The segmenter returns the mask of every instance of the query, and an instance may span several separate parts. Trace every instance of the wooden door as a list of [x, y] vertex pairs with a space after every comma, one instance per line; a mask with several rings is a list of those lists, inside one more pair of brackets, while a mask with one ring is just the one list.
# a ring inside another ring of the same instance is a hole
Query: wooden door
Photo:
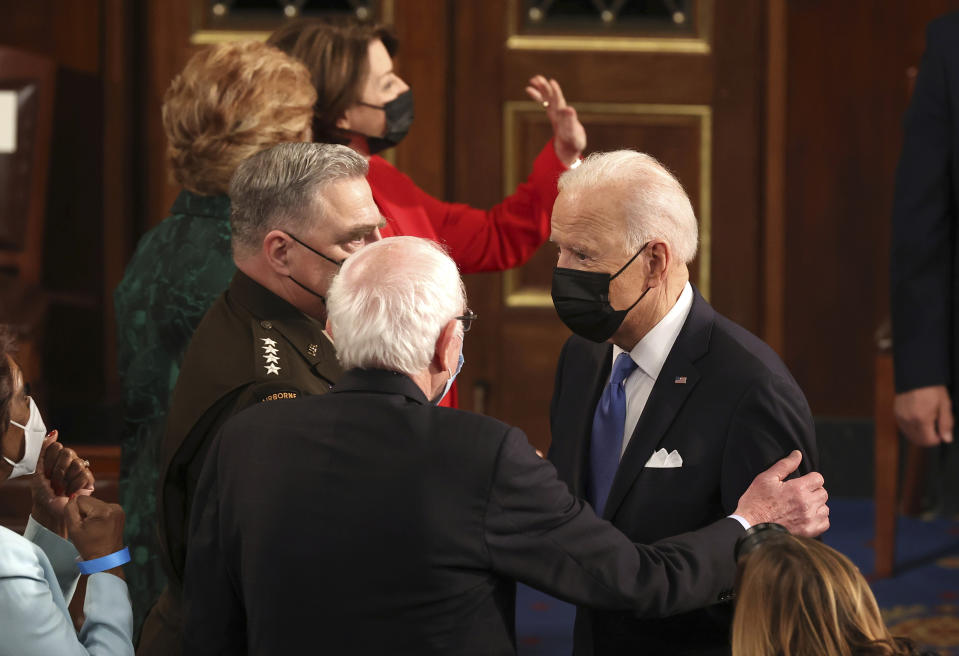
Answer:
[[[557, 79], [588, 130], [589, 151], [630, 148], [651, 153], [677, 174], [688, 192], [700, 223], [701, 248], [691, 271], [692, 280], [720, 311], [753, 330], [759, 329], [761, 306], [759, 245], [760, 232], [763, 44], [765, 11], [763, 2], [714, 3], [710, 0], [635, 3], [547, 2], [528, 0], [453, 3], [452, 42], [452, 197], [479, 206], [492, 206], [529, 173], [535, 156], [551, 136], [550, 126], [541, 108], [524, 97], [526, 81], [537, 72]], [[556, 250], [547, 243], [526, 266], [503, 274], [471, 276], [467, 281], [471, 306], [482, 318], [465, 343], [467, 364], [461, 379], [461, 406], [495, 416], [525, 429], [532, 443], [543, 450], [549, 445], [548, 408], [557, 356], [569, 333], [554, 312], [548, 291]], [[600, 13], [598, 6], [623, 5], [622, 13]], [[652, 18], [638, 15], [639, 4], [652, 10]]]

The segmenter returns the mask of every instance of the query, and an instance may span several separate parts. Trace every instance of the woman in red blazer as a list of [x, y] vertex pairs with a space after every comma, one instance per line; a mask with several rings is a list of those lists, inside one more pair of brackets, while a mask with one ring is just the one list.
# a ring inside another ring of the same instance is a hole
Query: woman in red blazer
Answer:
[[[317, 19], [294, 21], [274, 32], [268, 42], [303, 61], [311, 73], [318, 96], [313, 124], [313, 141], [346, 144], [370, 158], [368, 179], [376, 202], [387, 221], [382, 236], [409, 235], [429, 238], [445, 245], [463, 274], [509, 269], [524, 264], [549, 236], [551, 210], [557, 193], [556, 182], [560, 174], [578, 160], [586, 145], [586, 135], [574, 108], [567, 105], [558, 82], [538, 75], [531, 79], [526, 91], [531, 98], [542, 104], [553, 126], [554, 137], [537, 156], [530, 176], [511, 195], [489, 210], [441, 201], [429, 195], [377, 153], [398, 143], [405, 135], [413, 119], [413, 102], [411, 88], [393, 71], [392, 57], [398, 48], [395, 36], [383, 26], [328, 22]], [[443, 403], [455, 406], [455, 387]]]

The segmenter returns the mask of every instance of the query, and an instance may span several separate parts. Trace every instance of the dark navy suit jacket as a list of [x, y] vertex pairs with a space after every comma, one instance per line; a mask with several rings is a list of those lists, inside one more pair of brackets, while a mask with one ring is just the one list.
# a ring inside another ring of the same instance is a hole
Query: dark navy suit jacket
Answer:
[[[904, 143], [897, 171], [890, 265], [896, 391], [901, 392], [925, 386], [948, 385], [956, 395], [956, 370], [959, 363], [959, 307], [958, 216], [959, 210], [959, 15], [959, 11], [933, 21], [927, 28], [927, 48], [921, 62], [910, 105], [904, 120]], [[954, 395], [954, 413], [958, 409]]]
[[735, 520], [721, 519], [696, 536], [680, 536], [653, 546], [635, 545], [570, 494], [550, 463], [538, 457], [521, 431], [488, 417], [432, 405], [409, 377], [385, 371], [350, 370], [329, 395], [260, 404], [237, 415], [226, 424], [211, 448], [197, 489], [185, 577], [186, 654], [457, 654], [494, 655], [514, 653], [515, 579], [571, 601], [654, 617], [704, 605], [733, 584], [730, 562], [735, 541], [744, 531]]
[[[650, 542], [702, 528], [734, 512], [739, 498], [756, 476], [795, 448], [803, 451], [802, 474], [814, 469], [818, 458], [812, 417], [804, 395], [779, 357], [757, 337], [715, 312], [695, 289], [692, 307], [658, 377], [619, 466], [603, 515], [635, 542]], [[666, 619], [642, 620], [626, 613], [580, 609], [577, 615], [575, 654], [728, 654], [731, 603], [719, 604]], [[576, 497], [585, 497], [592, 417], [611, 370], [612, 345], [572, 336], [565, 345], [559, 360], [551, 409], [552, 440], [549, 457]], [[668, 469], [644, 468], [653, 451], [663, 448], [680, 452], [683, 467]], [[713, 601], [729, 602], [731, 590]], [[721, 566], [734, 571], [731, 558]], [[708, 537], [703, 533], [701, 546], [708, 548]]]

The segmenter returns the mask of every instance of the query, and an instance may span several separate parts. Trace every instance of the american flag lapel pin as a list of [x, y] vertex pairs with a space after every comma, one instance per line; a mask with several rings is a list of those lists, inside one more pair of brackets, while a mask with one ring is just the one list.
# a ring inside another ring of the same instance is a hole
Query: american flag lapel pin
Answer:
[[686, 384], [687, 382], [687, 377], [685, 376], [676, 376], [674, 380], [674, 384]]

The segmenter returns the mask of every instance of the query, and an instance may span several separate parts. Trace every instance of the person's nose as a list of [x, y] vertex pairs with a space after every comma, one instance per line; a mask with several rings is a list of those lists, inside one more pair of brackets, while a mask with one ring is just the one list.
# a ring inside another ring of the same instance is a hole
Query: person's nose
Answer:
[[561, 251], [558, 255], [556, 266], [562, 268], [578, 269], [576, 260], [571, 253]]

